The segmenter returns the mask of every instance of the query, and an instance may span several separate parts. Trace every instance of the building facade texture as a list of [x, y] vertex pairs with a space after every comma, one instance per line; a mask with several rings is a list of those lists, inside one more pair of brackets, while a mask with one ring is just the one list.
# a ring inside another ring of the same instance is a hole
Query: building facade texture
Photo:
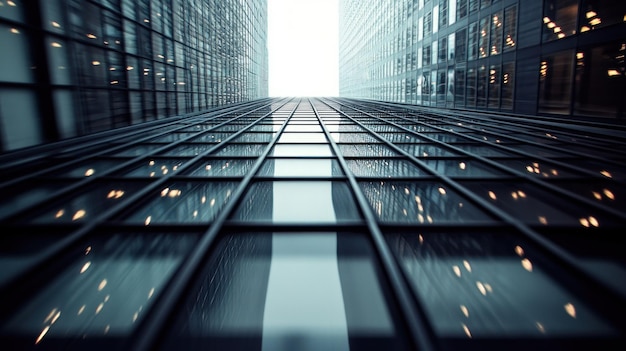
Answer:
[[626, 48], [626, 2], [591, 0], [441, 0], [373, 1], [341, 0], [340, 5], [340, 95], [345, 96], [441, 107], [512, 112], [524, 114], [562, 115], [614, 119], [623, 119], [626, 96], [625, 56]]
[[5, 151], [143, 122], [267, 96], [267, 1], [209, 0], [49, 0], [31, 1], [3, 0], [0, 4], [0, 40], [4, 51], [0, 59], [0, 149]]

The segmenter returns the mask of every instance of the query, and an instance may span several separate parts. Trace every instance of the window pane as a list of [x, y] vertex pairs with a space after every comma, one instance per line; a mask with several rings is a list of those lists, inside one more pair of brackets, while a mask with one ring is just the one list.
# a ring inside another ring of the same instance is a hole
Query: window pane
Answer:
[[578, 14], [578, 6], [579, 0], [553, 0], [544, 2], [543, 33], [543, 41], [549, 41], [561, 39], [577, 33], [576, 25]]
[[371, 159], [367, 160], [349, 159], [346, 162], [350, 170], [358, 177], [413, 177], [428, 176], [429, 173], [415, 165], [407, 161], [394, 159]]
[[543, 57], [541, 61], [540, 74], [539, 97], [539, 106], [538, 111], [543, 113], [566, 114], [570, 113], [573, 65], [574, 53], [570, 50], [552, 55]]
[[243, 177], [254, 163], [257, 159], [208, 159], [198, 164], [198, 166], [192, 167], [190, 171], [187, 172], [188, 175], [206, 177], [228, 177], [232, 176]]
[[258, 174], [260, 176], [293, 177], [322, 177], [341, 176], [343, 173], [337, 161], [330, 159], [270, 159], [265, 161], [261, 169]]
[[509, 62], [503, 64], [502, 81], [502, 86], [501, 109], [513, 109], [514, 94], [515, 82], [515, 62]]
[[517, 6], [512, 6], [506, 9], [505, 8], [505, 12], [504, 39], [504, 51], [513, 50], [516, 44], [517, 38]]

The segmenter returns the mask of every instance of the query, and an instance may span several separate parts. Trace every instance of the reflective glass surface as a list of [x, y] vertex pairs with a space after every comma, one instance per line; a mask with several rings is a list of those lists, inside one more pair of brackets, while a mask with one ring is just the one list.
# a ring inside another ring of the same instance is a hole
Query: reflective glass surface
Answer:
[[225, 177], [234, 176], [243, 177], [254, 163], [256, 159], [223, 159], [208, 159], [201, 162], [196, 166], [191, 167], [190, 170], [185, 173], [192, 176], [211, 177], [219, 177], [221, 176]]
[[408, 161], [395, 159], [369, 159], [365, 160], [359, 159], [347, 159], [346, 162], [349, 169], [358, 177], [384, 177], [388, 178], [395, 177], [413, 177], [426, 176], [430, 175], [429, 173]]
[[82, 246], [72, 249], [67, 264], [56, 268], [48, 277], [45, 286], [40, 284], [33, 297], [12, 316], [3, 322], [0, 333], [13, 335], [14, 346], [29, 347], [39, 345], [51, 347], [61, 347], [71, 340], [76, 345], [88, 346], [90, 342], [103, 342], [109, 347], [120, 346], [135, 328], [160, 292], [181, 261], [189, 252], [195, 241], [195, 236], [163, 234], [137, 235], [129, 234], [114, 234], [107, 237], [97, 237], [87, 240]]
[[460, 223], [491, 220], [488, 216], [465, 198], [442, 184], [430, 182], [402, 182], [384, 181], [372, 182], [360, 182], [359, 184], [364, 194], [379, 220], [385, 222], [422, 223]]
[[259, 156], [263, 152], [266, 147], [266, 144], [228, 144], [228, 145], [213, 153], [211, 155], [224, 156]]
[[503, 172], [485, 164], [479, 161], [468, 159], [459, 160], [437, 159], [428, 158], [422, 160], [426, 165], [432, 168], [439, 173], [442, 173], [452, 177], [485, 177], [489, 178], [502, 176], [507, 174]]
[[169, 223], [182, 223], [207, 222], [213, 219], [219, 212], [223, 206], [230, 198], [237, 185], [235, 182], [187, 182], [185, 183], [175, 183], [159, 189], [158, 195], [154, 197], [145, 205], [126, 216], [126, 221], [148, 225], [152, 224]]
[[130, 171], [124, 172], [127, 176], [132, 177], [158, 177], [166, 175], [172, 172], [176, 172], [187, 161], [183, 159], [150, 159], [145, 161], [138, 167], [134, 168]]
[[279, 159], [267, 159], [257, 175], [262, 176], [293, 177], [318, 177], [341, 176], [343, 173], [337, 161], [330, 159]]
[[317, 156], [333, 156], [332, 151], [328, 145], [312, 144], [277, 144], [274, 148], [271, 154], [272, 156], [285, 157]]

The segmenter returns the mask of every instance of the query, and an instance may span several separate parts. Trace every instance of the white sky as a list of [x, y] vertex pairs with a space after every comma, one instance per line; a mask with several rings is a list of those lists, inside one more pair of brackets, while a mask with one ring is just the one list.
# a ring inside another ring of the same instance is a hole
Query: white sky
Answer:
[[338, 96], [338, 0], [268, 0], [268, 40], [269, 62], [269, 96]]

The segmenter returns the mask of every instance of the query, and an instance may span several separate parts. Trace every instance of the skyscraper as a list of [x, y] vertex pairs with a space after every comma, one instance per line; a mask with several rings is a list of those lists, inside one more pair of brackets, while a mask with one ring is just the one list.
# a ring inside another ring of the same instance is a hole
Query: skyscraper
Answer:
[[623, 119], [626, 99], [626, 68], [624, 57], [626, 53], [626, 2], [593, 0], [553, 0], [531, 1], [495, 0], [443, 0], [375, 1], [341, 0], [340, 27], [340, 96], [393, 101], [428, 106], [547, 115]]
[[41, 0], [34, 1], [0, 1], [0, 38], [4, 51], [0, 59], [0, 149], [5, 151], [143, 122], [203, 110], [211, 107], [267, 97], [267, 4], [265, 0], [244, 1], [224, 0]]

